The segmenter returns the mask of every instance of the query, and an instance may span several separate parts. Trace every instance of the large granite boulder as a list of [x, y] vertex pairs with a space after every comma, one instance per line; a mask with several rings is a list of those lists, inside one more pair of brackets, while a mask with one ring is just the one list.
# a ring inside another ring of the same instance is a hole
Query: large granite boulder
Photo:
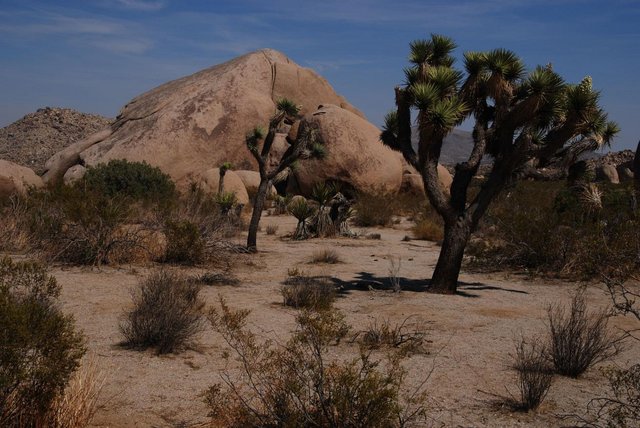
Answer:
[[614, 184], [619, 184], [620, 182], [618, 172], [615, 165], [607, 163], [601, 165], [596, 168], [596, 179]]
[[358, 192], [374, 192], [397, 193], [401, 187], [403, 171], [403, 165], [400, 154], [382, 144], [379, 138], [380, 130], [362, 117], [337, 105], [324, 104], [316, 111], [305, 116], [300, 124], [301, 132], [307, 128], [314, 128], [319, 141], [325, 147], [326, 155], [323, 159], [310, 159], [302, 161], [294, 171], [296, 181], [301, 194], [309, 196], [316, 184], [331, 181], [338, 182]]
[[39, 188], [43, 186], [43, 181], [34, 171], [29, 168], [4, 160], [0, 160], [0, 198], [8, 197], [14, 194], [25, 194], [30, 187]]
[[[206, 193], [217, 193], [219, 189], [220, 177], [220, 168], [211, 168], [201, 172], [187, 175], [177, 186], [182, 191], [186, 191], [191, 185], [195, 185], [199, 187]], [[239, 204], [247, 205], [249, 202], [249, 196], [242, 180], [233, 170], [227, 170], [224, 177], [224, 187], [222, 191], [234, 193]]]
[[302, 106], [302, 114], [315, 111], [321, 103], [335, 103], [359, 118], [362, 114], [335, 92], [327, 81], [310, 69], [300, 67], [280, 52], [267, 49], [251, 53], [180, 79], [169, 82], [138, 96], [125, 105], [108, 132], [84, 141], [47, 163], [46, 181], [59, 180], [72, 165], [79, 163], [90, 166], [116, 159], [126, 159], [130, 161], [145, 161], [160, 168], [178, 182], [190, 174], [204, 171], [228, 161], [240, 169], [256, 169], [255, 163], [245, 146], [245, 136], [252, 127], [260, 125], [265, 126], [275, 111], [275, 101], [285, 96]]
[[[261, 181], [259, 172], [255, 171], [243, 170], [234, 170], [233, 172], [241, 179], [251, 200], [257, 192]], [[275, 187], [272, 185], [267, 194], [269, 196], [275, 195], [277, 193]]]

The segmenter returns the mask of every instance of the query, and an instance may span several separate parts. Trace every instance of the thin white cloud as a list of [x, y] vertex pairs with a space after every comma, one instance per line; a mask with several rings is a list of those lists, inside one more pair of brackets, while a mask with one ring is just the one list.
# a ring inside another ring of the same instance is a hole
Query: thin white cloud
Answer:
[[117, 39], [104, 39], [96, 40], [89, 43], [99, 48], [119, 54], [140, 54], [150, 50], [153, 46], [153, 41], [142, 39], [129, 39], [119, 38]]

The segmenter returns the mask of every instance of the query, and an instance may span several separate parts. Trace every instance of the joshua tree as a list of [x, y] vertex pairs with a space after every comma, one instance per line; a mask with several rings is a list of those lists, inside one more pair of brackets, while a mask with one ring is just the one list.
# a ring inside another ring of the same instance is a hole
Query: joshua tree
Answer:
[[257, 161], [260, 175], [260, 183], [254, 201], [254, 206], [248, 233], [247, 249], [252, 252], [257, 251], [256, 241], [257, 237], [257, 231], [267, 193], [273, 182], [286, 174], [298, 159], [305, 159], [311, 157], [324, 157], [324, 147], [317, 142], [315, 129], [301, 125], [295, 141], [287, 137], [287, 142], [291, 145], [285, 152], [277, 165], [269, 170], [268, 159], [277, 131], [285, 124], [292, 124], [298, 116], [300, 107], [288, 99], [280, 99], [276, 104], [277, 111], [270, 121], [268, 131], [265, 136], [263, 129], [256, 127], [246, 138], [246, 143], [249, 150]]
[[[498, 49], [487, 52], [468, 52], [464, 54], [465, 73], [453, 68], [454, 59], [450, 54], [457, 45], [449, 38], [433, 34], [430, 39], [414, 41], [410, 46], [410, 67], [405, 70], [406, 80], [404, 85], [395, 88], [396, 110], [387, 115], [381, 138], [389, 146], [401, 152], [407, 161], [420, 172], [430, 203], [444, 220], [445, 234], [440, 255], [431, 280], [431, 290], [444, 293], [455, 293], [464, 252], [468, 239], [491, 202], [528, 162], [535, 161], [539, 167], [563, 159], [574, 159], [580, 154], [609, 144], [619, 130], [617, 124], [607, 121], [607, 115], [598, 105], [599, 93], [591, 88], [591, 78], [587, 77], [578, 85], [567, 84], [552, 68], [550, 64], [527, 73], [521, 59], [511, 51]], [[437, 167], [444, 137], [466, 118], [474, 118], [473, 148], [468, 160], [456, 165], [454, 178], [448, 195], [439, 185]], [[492, 169], [477, 195], [468, 201], [468, 187], [485, 154], [493, 158]], [[411, 143], [411, 111], [416, 111], [419, 138], [417, 154]]]

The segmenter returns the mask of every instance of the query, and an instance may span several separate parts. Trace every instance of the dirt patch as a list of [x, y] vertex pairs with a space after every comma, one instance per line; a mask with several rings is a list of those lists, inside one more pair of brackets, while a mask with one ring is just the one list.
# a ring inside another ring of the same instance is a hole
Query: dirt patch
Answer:
[[[556, 415], [583, 412], [589, 399], [606, 392], [607, 386], [599, 370], [592, 370], [579, 380], [557, 378], [544, 404], [536, 413], [516, 413], [494, 405], [495, 394], [504, 395], [516, 391], [512, 376], [507, 368], [516, 337], [544, 332], [547, 304], [569, 301], [578, 285], [562, 283], [542, 283], [494, 275], [462, 273], [460, 293], [451, 297], [423, 292], [426, 277], [430, 276], [440, 248], [427, 241], [403, 241], [406, 230], [402, 223], [392, 228], [363, 230], [382, 233], [382, 240], [316, 239], [294, 243], [262, 232], [258, 237], [259, 253], [238, 262], [232, 274], [241, 282], [232, 286], [206, 286], [202, 294], [208, 305], [215, 305], [219, 295], [224, 296], [232, 307], [251, 309], [250, 327], [262, 335], [285, 341], [294, 326], [295, 309], [284, 307], [279, 290], [290, 268], [297, 268], [311, 275], [324, 275], [341, 288], [335, 307], [344, 312], [354, 332], [367, 327], [373, 319], [385, 319], [397, 324], [408, 317], [427, 324], [428, 353], [410, 356], [404, 362], [410, 373], [409, 381], [415, 385], [433, 368], [433, 373], [427, 384], [430, 395], [430, 415], [434, 426], [523, 426], [545, 427], [566, 425]], [[200, 397], [204, 389], [220, 380], [219, 374], [224, 368], [222, 339], [209, 328], [199, 337], [197, 347], [181, 354], [158, 357], [151, 352], [136, 352], [119, 347], [118, 319], [131, 302], [129, 290], [149, 272], [149, 268], [125, 267], [96, 270], [76, 268], [52, 270], [63, 287], [63, 310], [73, 314], [88, 338], [88, 346], [108, 376], [94, 426], [109, 427], [185, 426], [206, 420], [207, 411]], [[344, 263], [332, 265], [311, 265], [307, 263], [312, 254], [326, 248], [335, 248]], [[391, 256], [402, 260], [398, 276], [404, 291], [397, 293], [390, 291], [389, 260]], [[636, 342], [613, 362], [625, 368], [639, 360], [640, 348]], [[594, 286], [587, 291], [588, 303], [596, 308], [609, 305], [608, 295]], [[284, 216], [267, 218], [269, 223], [278, 225], [279, 235], [293, 232], [296, 219]], [[356, 355], [356, 344], [343, 344], [333, 350], [338, 356]], [[628, 319], [614, 316], [612, 324], [620, 327], [632, 325]], [[181, 269], [188, 274], [202, 273], [202, 269]]]

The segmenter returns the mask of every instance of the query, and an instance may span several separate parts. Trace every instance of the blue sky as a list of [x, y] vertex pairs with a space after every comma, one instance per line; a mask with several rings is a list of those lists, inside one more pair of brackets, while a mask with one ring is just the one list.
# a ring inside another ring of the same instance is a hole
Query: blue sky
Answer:
[[256, 49], [268, 47], [282, 51], [299, 64], [313, 68], [327, 78], [334, 88], [364, 112], [373, 123], [380, 125], [384, 115], [393, 105], [393, 87], [402, 81], [409, 41], [438, 33], [453, 37], [459, 45], [457, 57], [467, 50], [486, 50], [498, 47], [511, 49], [518, 53], [529, 67], [550, 62], [568, 81], [576, 82], [591, 74], [596, 88], [602, 91], [602, 105], [623, 128], [613, 149], [634, 148], [640, 138], [640, 0], [472, 0], [466, 1], [444, 0], [237, 0], [233, 1], [215, 0], [0, 0], [0, 127], [42, 106], [61, 106], [114, 117], [122, 106], [133, 97], [164, 82], [199, 70]]

